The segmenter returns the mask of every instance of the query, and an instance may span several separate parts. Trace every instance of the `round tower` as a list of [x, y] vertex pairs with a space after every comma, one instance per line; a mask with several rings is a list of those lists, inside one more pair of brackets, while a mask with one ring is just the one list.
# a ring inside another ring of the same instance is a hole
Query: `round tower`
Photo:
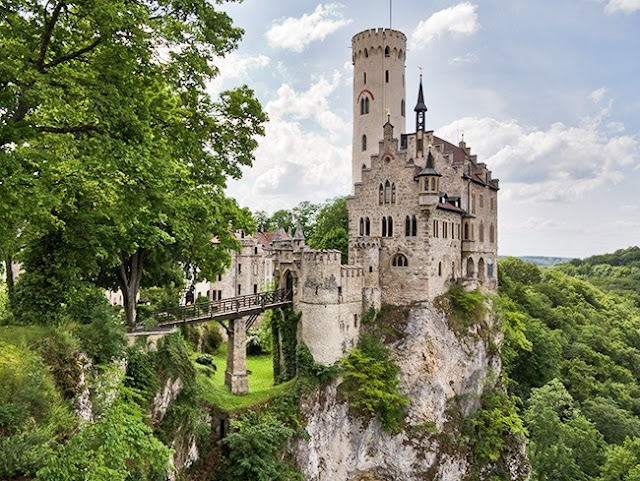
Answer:
[[406, 104], [405, 89], [406, 35], [396, 30], [379, 28], [366, 30], [355, 35], [352, 39], [352, 59], [354, 67], [353, 88], [353, 110], [352, 179], [354, 184], [361, 181], [361, 172], [363, 165], [370, 168], [370, 156], [378, 151], [378, 143], [383, 137], [383, 126], [387, 121], [387, 115], [394, 128], [394, 137], [400, 138], [405, 132]]

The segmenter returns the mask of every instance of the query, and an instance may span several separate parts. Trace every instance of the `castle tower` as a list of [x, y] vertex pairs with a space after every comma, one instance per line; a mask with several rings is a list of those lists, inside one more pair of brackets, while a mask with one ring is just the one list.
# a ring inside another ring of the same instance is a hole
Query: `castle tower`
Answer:
[[379, 28], [366, 30], [355, 35], [352, 40], [352, 59], [354, 67], [353, 90], [353, 112], [352, 179], [354, 184], [360, 182], [363, 165], [368, 169], [371, 164], [371, 155], [378, 152], [378, 142], [383, 136], [383, 126], [387, 121], [387, 114], [397, 137], [405, 133], [406, 104], [405, 81], [406, 35], [396, 30]]

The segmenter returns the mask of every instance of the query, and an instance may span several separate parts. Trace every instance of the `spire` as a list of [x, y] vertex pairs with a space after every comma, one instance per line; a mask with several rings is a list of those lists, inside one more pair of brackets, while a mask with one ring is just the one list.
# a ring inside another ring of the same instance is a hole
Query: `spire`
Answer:
[[422, 81], [422, 74], [420, 74], [420, 79], [418, 97], [417, 103], [415, 108], [414, 109], [415, 112], [425, 112], [428, 110], [424, 100]]
[[435, 160], [431, 151], [431, 147], [430, 146], [428, 154], [425, 168], [418, 174], [418, 177], [429, 176], [442, 177], [435, 169]]

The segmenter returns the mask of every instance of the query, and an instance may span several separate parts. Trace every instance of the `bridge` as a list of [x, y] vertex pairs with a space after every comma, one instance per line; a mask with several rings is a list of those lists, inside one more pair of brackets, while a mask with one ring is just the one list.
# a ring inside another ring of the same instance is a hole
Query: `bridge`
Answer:
[[[248, 384], [246, 368], [246, 330], [252, 326], [259, 315], [268, 309], [282, 307], [293, 302], [293, 289], [281, 289], [271, 291], [241, 296], [203, 303], [199, 303], [151, 312], [151, 316], [156, 322], [156, 326], [150, 328], [138, 327], [129, 334], [132, 336], [149, 335], [153, 334], [160, 335], [173, 332], [176, 327], [184, 325], [190, 325], [204, 322], [217, 321], [222, 325], [228, 334], [227, 367], [225, 374], [225, 382], [233, 394], [246, 394], [248, 390]], [[222, 321], [228, 321], [227, 325]]]

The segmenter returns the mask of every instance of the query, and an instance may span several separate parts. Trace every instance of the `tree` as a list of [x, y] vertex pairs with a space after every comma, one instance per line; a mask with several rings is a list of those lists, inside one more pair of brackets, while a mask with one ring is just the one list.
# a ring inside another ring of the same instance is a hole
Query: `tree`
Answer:
[[[4, 240], [23, 234], [27, 240], [56, 235], [73, 245], [80, 242], [84, 249], [70, 249], [70, 264], [80, 272], [82, 280], [122, 289], [129, 327], [136, 323], [135, 301], [144, 273], [149, 277], [155, 268], [180, 262], [190, 272], [212, 277], [230, 262], [227, 250], [239, 247], [230, 229], [253, 230], [250, 214], [224, 195], [226, 177], [240, 177], [240, 166], [252, 164], [257, 135], [262, 135], [265, 116], [253, 94], [247, 87], [223, 93], [216, 103], [206, 93], [205, 82], [217, 73], [213, 60], [235, 48], [242, 33], [225, 13], [217, 12], [209, 1], [149, 0], [142, 2], [99, 0], [92, 2], [67, 1], [15, 0], [0, 9], [0, 57], [4, 59], [0, 68], [0, 153], [12, 161], [21, 178], [36, 179], [34, 189], [38, 192], [14, 220], [0, 214]], [[3, 161], [0, 174], [7, 174]]]
[[312, 234], [308, 239], [308, 243], [312, 248], [319, 249], [339, 249], [342, 253], [342, 262], [346, 264], [348, 256], [348, 233], [349, 229], [348, 220], [348, 212], [345, 197], [339, 197], [329, 201], [322, 206], [316, 216], [314, 224], [312, 228]]

